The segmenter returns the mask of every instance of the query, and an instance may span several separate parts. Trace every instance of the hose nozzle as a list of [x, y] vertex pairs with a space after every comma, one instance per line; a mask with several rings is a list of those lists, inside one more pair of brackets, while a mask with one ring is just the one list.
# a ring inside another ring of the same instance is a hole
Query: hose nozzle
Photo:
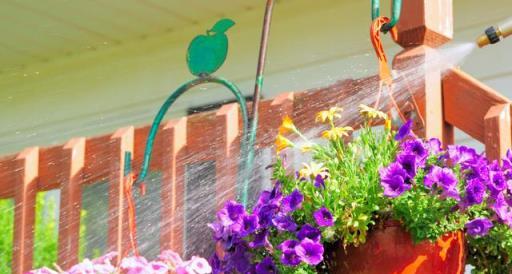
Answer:
[[509, 22], [502, 24], [498, 26], [492, 26], [488, 28], [485, 30], [485, 34], [482, 35], [477, 38], [477, 43], [480, 48], [481, 48], [490, 44], [494, 44], [497, 43], [507, 37], [511, 35], [512, 35], [512, 20], [509, 21]]

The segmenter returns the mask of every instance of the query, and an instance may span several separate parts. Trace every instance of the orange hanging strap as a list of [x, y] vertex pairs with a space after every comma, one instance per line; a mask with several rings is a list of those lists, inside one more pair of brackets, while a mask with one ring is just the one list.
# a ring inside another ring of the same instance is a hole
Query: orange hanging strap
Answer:
[[[392, 21], [386, 17], [377, 17], [372, 23], [370, 30], [370, 35], [371, 41], [375, 50], [379, 63], [379, 76], [381, 81], [379, 85], [379, 89], [376, 101], [373, 108], [378, 108], [378, 107], [382, 93], [383, 85], [387, 86], [392, 104], [397, 111], [401, 119], [405, 122], [405, 116], [401, 112], [393, 95], [391, 91], [393, 81], [391, 73], [381, 39], [381, 29], [383, 25]], [[395, 41], [397, 38], [397, 32], [395, 26], [389, 31]]]
[[135, 256], [139, 256], [139, 252], [137, 243], [136, 230], [136, 212], [134, 198], [133, 200], [132, 188], [134, 180], [134, 177], [132, 173], [125, 176], [124, 192], [127, 203], [128, 213], [128, 224], [130, 243]]
[[[379, 64], [379, 74], [380, 78], [385, 84], [389, 86], [392, 84], [392, 80], [391, 71], [388, 65], [387, 60], [386, 54], [385, 54], [381, 39], [381, 29], [383, 25], [390, 22], [390, 19], [386, 17], [379, 17], [374, 20], [371, 26], [370, 31], [370, 38], [378, 58]], [[390, 31], [391, 34], [395, 39], [397, 36], [396, 28], [392, 28]]]

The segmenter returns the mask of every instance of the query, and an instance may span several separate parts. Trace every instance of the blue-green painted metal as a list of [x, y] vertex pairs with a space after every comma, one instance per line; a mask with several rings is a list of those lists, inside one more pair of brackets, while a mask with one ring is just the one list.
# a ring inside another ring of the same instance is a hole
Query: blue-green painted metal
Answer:
[[206, 35], [199, 35], [194, 38], [189, 45], [187, 53], [187, 61], [188, 67], [191, 73], [196, 76], [200, 76], [211, 75], [221, 67], [227, 57], [228, 47], [228, 39], [225, 32], [236, 23], [230, 19], [221, 19], [209, 30], [207, 30]]
[[[139, 184], [144, 181], [148, 173], [150, 164], [154, 141], [160, 125], [168, 110], [180, 96], [195, 86], [206, 83], [215, 83], [223, 86], [232, 92], [240, 106], [243, 125], [241, 140], [239, 174], [237, 185], [242, 184], [238, 189], [242, 204], [247, 206], [249, 187], [249, 180], [255, 155], [254, 148], [258, 123], [258, 105], [263, 82], [263, 73], [272, 11], [274, 0], [267, 0], [264, 22], [261, 40], [254, 94], [253, 110], [251, 120], [249, 117], [245, 98], [236, 85], [223, 78], [212, 76], [214, 72], [218, 70], [225, 61], [228, 50], [228, 40], [225, 32], [236, 23], [230, 19], [221, 19], [204, 35], [198, 35], [190, 43], [187, 53], [187, 64], [190, 71], [196, 78], [178, 87], [167, 99], [161, 107], [154, 119], [147, 139], [143, 162], [135, 185]], [[131, 172], [131, 155], [128, 151], [125, 155], [125, 172]]]
[[201, 84], [208, 83], [214, 83], [219, 84], [227, 88], [235, 96], [238, 103], [240, 105], [243, 125], [243, 130], [242, 134], [241, 147], [242, 162], [240, 167], [242, 180], [245, 180], [247, 167], [246, 162], [247, 148], [251, 149], [253, 147], [248, 144], [248, 140], [247, 136], [248, 132], [248, 113], [245, 98], [237, 87], [232, 83], [222, 78], [211, 76], [197, 78], [183, 84], [170, 95], [161, 107], [154, 120], [153, 121], [147, 140], [143, 161], [138, 178], [135, 184], [142, 182], [146, 177], [149, 169], [154, 141], [160, 125], [164, 117], [168, 110], [180, 96], [192, 88]]
[[[392, 8], [391, 23], [387, 24], [382, 27], [382, 31], [387, 32], [397, 24], [400, 18], [402, 4], [402, 0], [393, 0]], [[371, 0], [371, 7], [372, 21], [376, 19], [376, 18], [380, 16], [380, 0]]]

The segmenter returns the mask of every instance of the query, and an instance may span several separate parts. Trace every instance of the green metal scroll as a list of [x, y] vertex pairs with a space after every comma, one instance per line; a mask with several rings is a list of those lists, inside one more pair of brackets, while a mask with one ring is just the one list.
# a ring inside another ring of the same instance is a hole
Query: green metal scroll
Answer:
[[[392, 11], [391, 21], [389, 24], [385, 24], [382, 28], [382, 32], [387, 32], [397, 24], [400, 18], [402, 4], [402, 0], [393, 0]], [[371, 0], [371, 4], [372, 10], [371, 8], [372, 21], [376, 19], [376, 18], [380, 16], [380, 0]]]
[[248, 119], [248, 115], [245, 98], [237, 87], [229, 81], [218, 77], [210, 76], [206, 76], [197, 78], [185, 83], [175, 90], [167, 99], [161, 107], [154, 119], [149, 133], [147, 139], [143, 162], [140, 171], [137, 181], [135, 183], [136, 185], [143, 181], [146, 177], [148, 172], [151, 159], [154, 141], [160, 125], [169, 108], [174, 104], [177, 99], [187, 91], [196, 86], [206, 83], [214, 83], [219, 84], [227, 88], [235, 96], [238, 103], [240, 105], [243, 125], [243, 129], [241, 145], [242, 157], [241, 169], [244, 175], [247, 167], [244, 159], [246, 154], [247, 147]]
[[[263, 77], [271, 18], [274, 0], [267, 0], [262, 32], [256, 77], [251, 117], [249, 118], [246, 102], [244, 97], [236, 85], [223, 78], [212, 76], [222, 65], [226, 58], [228, 50], [228, 40], [225, 32], [236, 23], [230, 19], [221, 19], [210, 29], [204, 34], [196, 36], [189, 45], [187, 53], [187, 63], [189, 70], [196, 78], [181, 85], [170, 95], [161, 107], [154, 119], [147, 138], [143, 161], [139, 176], [133, 185], [137, 185], [144, 181], [148, 173], [153, 149], [154, 141], [160, 125], [166, 113], [179, 97], [192, 88], [205, 83], [215, 83], [225, 87], [234, 95], [241, 109], [243, 128], [240, 147], [240, 161], [238, 178], [239, 194], [243, 206], [248, 204], [249, 179], [255, 155], [254, 148], [258, 123], [258, 109], [260, 94], [263, 84]], [[127, 174], [131, 171], [130, 160], [126, 159], [125, 173]], [[126, 153], [125, 157], [130, 157], [130, 153]]]

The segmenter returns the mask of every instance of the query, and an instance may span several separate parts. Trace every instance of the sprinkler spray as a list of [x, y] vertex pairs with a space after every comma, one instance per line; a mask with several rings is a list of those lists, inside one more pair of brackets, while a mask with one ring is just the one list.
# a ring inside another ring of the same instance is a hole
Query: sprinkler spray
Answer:
[[490, 44], [494, 44], [497, 43], [507, 37], [512, 35], [512, 19], [498, 26], [492, 26], [486, 29], [484, 34], [478, 37], [477, 42], [478, 46], [481, 48]]

